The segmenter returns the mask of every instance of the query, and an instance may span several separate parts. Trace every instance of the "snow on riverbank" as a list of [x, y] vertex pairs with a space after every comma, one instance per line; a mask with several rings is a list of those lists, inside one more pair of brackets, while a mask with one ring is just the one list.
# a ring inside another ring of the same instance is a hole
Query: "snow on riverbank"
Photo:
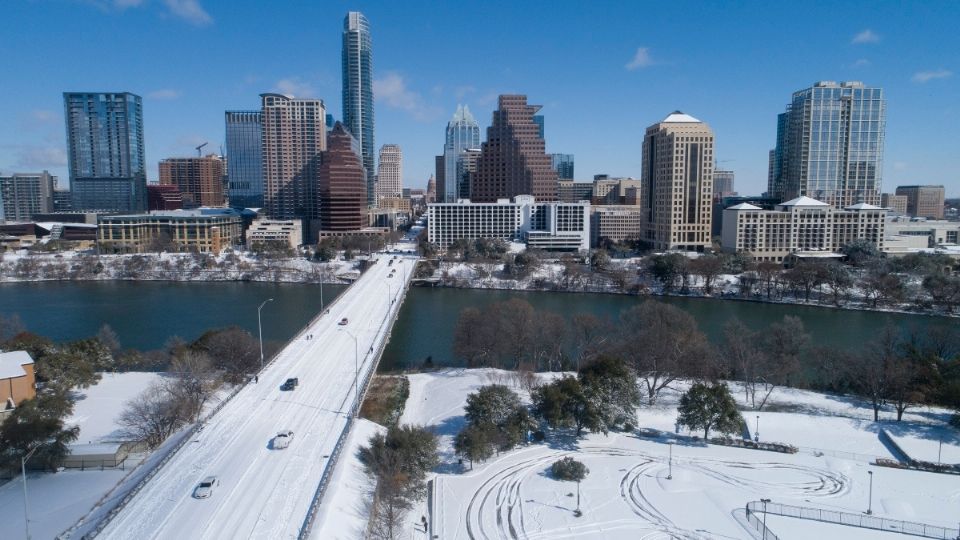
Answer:
[[[510, 384], [512, 375], [496, 370], [451, 369], [410, 375], [410, 396], [401, 422], [427, 425], [441, 436], [442, 461], [436, 479], [437, 513], [434, 517], [434, 534], [446, 539], [492, 536], [543, 538], [633, 538], [647, 534], [664, 534], [685, 538], [704, 537], [753, 538], [734, 516], [749, 502], [763, 498], [794, 505], [838, 510], [859, 514], [868, 507], [869, 471], [874, 472], [874, 515], [955, 528], [952, 517], [960, 487], [955, 476], [874, 467], [869, 464], [873, 456], [893, 457], [879, 437], [879, 427], [892, 428], [910, 445], [936, 445], [949, 411], [924, 407], [908, 410], [903, 422], [872, 422], [872, 410], [859, 400], [792, 389], [775, 390], [769, 404], [776, 412], [742, 411], [752, 433], [759, 413], [760, 440], [785, 442], [806, 448], [793, 455], [699, 444], [678, 438], [671, 447], [666, 439], [645, 439], [631, 433], [591, 434], [577, 441], [554, 439], [545, 444], [528, 446], [499, 455], [469, 471], [458, 465], [452, 453], [452, 437], [464, 424], [462, 408], [468, 394], [484, 384], [496, 382]], [[547, 470], [553, 461], [569, 454], [584, 462], [592, 472], [581, 485], [581, 518], [574, 517], [576, 485], [552, 480]], [[673, 433], [678, 396], [686, 384], [680, 384], [676, 390], [665, 393], [655, 406], [640, 408], [638, 425]], [[772, 531], [784, 538], [801, 538], [813, 527], [808, 521], [780, 518], [770, 522]], [[878, 533], [822, 523], [817, 530], [822, 537], [869, 538]], [[951, 452], [960, 450], [960, 444], [952, 443]]]
[[66, 421], [70, 425], [78, 425], [81, 429], [77, 444], [88, 444], [104, 442], [115, 442], [119, 440], [119, 427], [115, 422], [125, 403], [138, 395], [154, 382], [162, 377], [160, 373], [144, 372], [129, 372], [125, 373], [102, 373], [100, 382], [92, 387], [76, 392], [77, 396], [73, 415]]

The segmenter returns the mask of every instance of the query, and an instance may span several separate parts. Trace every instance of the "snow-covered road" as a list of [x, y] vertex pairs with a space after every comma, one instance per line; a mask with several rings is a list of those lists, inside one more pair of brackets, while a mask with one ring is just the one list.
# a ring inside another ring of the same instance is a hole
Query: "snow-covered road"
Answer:
[[[325, 314], [300, 333], [259, 377], [259, 383], [246, 386], [189, 441], [115, 517], [101, 533], [101, 538], [132, 539], [174, 538], [221, 539], [250, 538], [296, 538], [335, 445], [351, 413], [355, 397], [355, 369], [361, 381], [376, 362], [373, 354], [389, 332], [390, 318], [399, 308], [403, 284], [413, 271], [415, 256], [379, 255], [378, 260]], [[193, 490], [202, 478], [216, 475], [220, 482], [209, 499], [192, 499]], [[272, 450], [270, 443], [276, 432], [287, 429], [294, 431], [293, 441], [286, 450]], [[289, 377], [299, 377], [299, 386], [293, 391], [280, 391], [280, 385]], [[342, 318], [350, 319], [346, 326], [337, 325]], [[355, 367], [355, 354], [359, 356], [359, 367]]]

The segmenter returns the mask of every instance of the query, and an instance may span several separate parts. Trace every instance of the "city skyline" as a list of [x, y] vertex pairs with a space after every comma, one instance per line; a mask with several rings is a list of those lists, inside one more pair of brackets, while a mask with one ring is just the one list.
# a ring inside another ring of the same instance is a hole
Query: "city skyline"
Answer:
[[[163, 158], [192, 155], [193, 147], [207, 141], [214, 150], [224, 144], [224, 110], [255, 110], [258, 94], [273, 90], [325, 101], [328, 111], [340, 111], [340, 51], [343, 16], [357, 9], [369, 19], [378, 44], [374, 88], [377, 111], [377, 139], [395, 141], [405, 148], [405, 185], [422, 188], [433, 171], [439, 133], [457, 103], [469, 105], [484, 130], [489, 124], [497, 95], [518, 92], [545, 106], [547, 151], [576, 154], [578, 180], [589, 180], [595, 174], [640, 177], [643, 130], [668, 110], [681, 109], [709, 123], [716, 133], [718, 162], [737, 173], [738, 192], [758, 194], [766, 188], [767, 151], [775, 145], [776, 118], [795, 91], [821, 80], [853, 80], [882, 89], [889, 104], [882, 191], [906, 184], [944, 184], [948, 197], [960, 195], [960, 157], [954, 154], [960, 111], [950, 98], [958, 93], [956, 55], [960, 40], [950, 29], [960, 18], [956, 5], [940, 3], [904, 7], [866, 4], [835, 7], [824, 4], [800, 19], [792, 15], [789, 33], [774, 23], [787, 9], [773, 6], [761, 14], [738, 8], [704, 7], [682, 17], [666, 6], [640, 13], [629, 5], [610, 3], [608, 9], [586, 11], [566, 6], [511, 6], [511, 16], [498, 21], [494, 10], [473, 14], [469, 24], [455, 24], [465, 7], [412, 5], [403, 11], [365, 4], [302, 5], [293, 16], [244, 5], [228, 11], [209, 2], [190, 2], [199, 8], [192, 15], [169, 12], [158, 2], [123, 9], [107, 1], [95, 3], [15, 3], [0, 27], [12, 41], [42, 23], [58, 38], [8, 55], [11, 71], [21, 75], [8, 83], [4, 110], [18, 128], [0, 136], [0, 173], [49, 171], [66, 180], [64, 127], [57, 101], [63, 91], [110, 90], [143, 94], [147, 173], [151, 181], [158, 180], [157, 165]], [[120, 53], [111, 63], [54, 61], [67, 40], [79, 55], [97, 47], [79, 37], [109, 31]], [[309, 32], [285, 32], [280, 44], [305, 51], [282, 59], [269, 54], [277, 38], [250, 34], [256, 23], [291, 27], [304, 18], [318, 21]], [[484, 63], [461, 61], [470, 51], [461, 37], [502, 36], [487, 53], [497, 60]], [[670, 36], [684, 26], [695, 26], [701, 39], [681, 44]], [[523, 39], [509, 37], [521, 26], [530, 31]], [[188, 55], [194, 43], [208, 54]], [[422, 62], [422, 50], [431, 50], [431, 62]], [[452, 44], [444, 50], [429, 47], [436, 42]], [[943, 135], [932, 139], [926, 136], [931, 130]], [[166, 64], [178, 66], [176, 70], [156, 68]], [[599, 136], [583, 138], [584, 129]], [[922, 26], [923, 32], [902, 29]]]

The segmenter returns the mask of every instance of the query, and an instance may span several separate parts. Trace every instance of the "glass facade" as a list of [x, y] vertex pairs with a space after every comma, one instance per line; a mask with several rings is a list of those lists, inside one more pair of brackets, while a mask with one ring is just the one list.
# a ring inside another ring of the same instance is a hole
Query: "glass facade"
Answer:
[[444, 164], [445, 192], [441, 198], [441, 202], [455, 202], [461, 194], [468, 191], [464, 188], [462, 176], [458, 171], [463, 167], [459, 165], [468, 149], [476, 149], [480, 147], [480, 132], [478, 124], [466, 106], [458, 106], [457, 110], [446, 128], [446, 136], [443, 159]]
[[349, 12], [344, 21], [342, 40], [342, 90], [343, 122], [348, 130], [360, 143], [362, 161], [366, 170], [367, 196], [368, 206], [375, 204], [375, 177], [374, 109], [372, 85], [372, 41], [369, 23], [361, 12]]
[[574, 158], [573, 154], [565, 154], [556, 153], [551, 154], [552, 168], [557, 171], [559, 180], [574, 180]]
[[146, 209], [146, 180], [141, 97], [130, 93], [63, 93], [64, 99], [70, 180], [74, 209], [113, 212], [142, 211]]
[[264, 189], [262, 165], [262, 114], [258, 111], [227, 111], [225, 115], [228, 188], [228, 200], [231, 207], [260, 208], [264, 207]]
[[804, 195], [827, 203], [837, 208], [843, 208], [862, 202], [879, 206], [882, 180], [882, 163], [885, 128], [885, 102], [882, 89], [866, 87], [860, 82], [821, 82], [809, 88], [795, 92], [785, 114], [783, 139], [781, 145], [778, 120], [778, 148], [774, 150], [772, 194], [777, 193], [784, 201]]

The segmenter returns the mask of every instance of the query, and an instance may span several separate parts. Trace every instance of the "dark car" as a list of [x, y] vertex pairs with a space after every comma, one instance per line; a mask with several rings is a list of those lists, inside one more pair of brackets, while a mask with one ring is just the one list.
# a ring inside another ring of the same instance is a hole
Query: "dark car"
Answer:
[[292, 391], [297, 387], [299, 382], [297, 378], [289, 378], [281, 385], [280, 389], [284, 391]]

